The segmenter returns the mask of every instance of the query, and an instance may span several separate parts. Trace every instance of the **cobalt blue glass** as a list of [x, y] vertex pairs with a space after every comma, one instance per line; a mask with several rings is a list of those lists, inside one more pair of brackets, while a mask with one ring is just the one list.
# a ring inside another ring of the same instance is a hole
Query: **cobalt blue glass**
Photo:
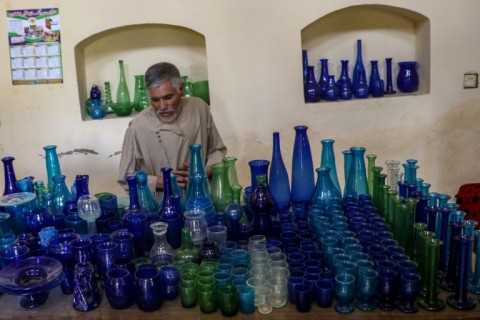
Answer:
[[348, 74], [348, 60], [341, 60], [341, 72], [336, 84], [338, 88], [338, 95], [339, 99], [343, 100], [347, 100], [351, 99], [353, 95], [352, 90], [352, 84]]
[[1, 266], [5, 266], [24, 258], [28, 256], [30, 249], [25, 245], [12, 245], [7, 247], [0, 252]]
[[328, 61], [328, 59], [320, 59], [320, 74], [319, 85], [321, 92], [321, 98], [326, 99], [326, 92], [329, 81]]
[[290, 277], [289, 277], [287, 282], [288, 292], [288, 298], [291, 303], [295, 304], [295, 297], [296, 299], [295, 290], [295, 286], [300, 285], [304, 283], [303, 274], [300, 276], [295, 276], [291, 273]]
[[400, 68], [397, 77], [397, 86], [400, 91], [406, 93], [416, 92], [419, 87], [419, 77], [416, 69], [417, 67], [417, 62], [413, 61], [405, 61], [403, 62], [399, 62], [398, 64]]
[[17, 182], [13, 166], [13, 160], [15, 160], [14, 156], [13, 158], [8, 156], [1, 159], [3, 163], [4, 167], [4, 174], [5, 186], [3, 196], [20, 192], [20, 190], [17, 186]]
[[385, 58], [386, 64], [386, 87], [385, 94], [395, 94], [396, 92], [393, 88], [392, 66], [392, 58]]
[[70, 240], [70, 245], [75, 262], [76, 263], [83, 263], [87, 262], [96, 263], [92, 259], [93, 252], [92, 249], [92, 241], [90, 238], [84, 237], [86, 238], [78, 238], [71, 241]]
[[102, 211], [100, 217], [95, 220], [96, 227], [97, 231], [97, 233], [108, 233], [108, 222], [114, 220], [115, 218], [116, 220], [117, 210], [107, 209], [102, 209]]
[[77, 234], [83, 235], [88, 234], [87, 221], [82, 219], [78, 214], [79, 213], [71, 213], [65, 216], [65, 227], [68, 228], [73, 228]]
[[96, 279], [94, 275], [94, 266], [89, 262], [81, 262], [76, 264], [75, 269], [74, 275], [75, 283], [73, 301], [73, 309], [80, 311], [90, 311], [96, 308], [100, 305], [101, 301], [100, 291], [97, 285]]
[[256, 160], [252, 160], [248, 162], [250, 168], [251, 178], [251, 182], [250, 189], [252, 192], [256, 189], [258, 185], [257, 180], [257, 176], [260, 175], [268, 175], [268, 169], [271, 161], [260, 159]]
[[164, 300], [172, 300], [176, 299], [180, 292], [180, 286], [179, 288], [180, 280], [180, 270], [175, 266], [162, 266], [159, 270], [162, 289], [163, 295]]
[[358, 273], [357, 287], [358, 299], [356, 305], [360, 310], [367, 311], [375, 310], [376, 306], [375, 297], [377, 289], [377, 280], [378, 274], [375, 270], [369, 269], [361, 269]]
[[382, 269], [378, 271], [378, 281], [377, 292], [379, 299], [378, 308], [384, 311], [390, 311], [396, 308], [395, 300], [397, 291], [398, 283], [398, 275], [397, 271], [389, 269]]
[[404, 273], [400, 275], [400, 280], [399, 291], [401, 299], [398, 305], [398, 309], [402, 312], [407, 313], [414, 313], [418, 311], [418, 307], [416, 305], [416, 301], [418, 296], [420, 292], [420, 276], [416, 273]]
[[333, 300], [335, 293], [334, 287], [334, 283], [333, 279], [327, 279], [323, 278], [325, 279], [320, 279], [316, 282], [315, 287], [315, 293], [317, 305], [322, 308], [330, 308], [333, 302]]
[[105, 278], [106, 273], [113, 267], [113, 262], [119, 255], [119, 246], [116, 242], [110, 241], [105, 241], [97, 245], [97, 270], [100, 277]]
[[133, 213], [126, 216], [126, 221], [128, 230], [133, 236], [133, 241], [135, 256], [140, 257], [145, 256], [148, 222], [147, 224], [147, 216], [142, 213]]
[[352, 83], [352, 88], [353, 94], [355, 98], [367, 98], [369, 94], [367, 79], [365, 68], [363, 64], [362, 55], [362, 43], [359, 38], [357, 41], [357, 51], [356, 62], [353, 70]]
[[163, 301], [162, 294], [161, 285], [161, 281], [159, 271], [155, 268], [140, 268], [135, 272], [134, 289], [134, 293], [135, 301], [139, 309], [146, 312], [151, 312], [159, 309]]
[[307, 66], [307, 72], [306, 81], [304, 84], [304, 99], [306, 103], [310, 103], [319, 102], [321, 99], [321, 89], [315, 78], [314, 66]]
[[378, 60], [371, 60], [371, 72], [369, 82], [369, 88], [370, 94], [374, 97], [382, 97], [384, 94], [384, 82], [380, 77], [378, 69]]
[[334, 101], [338, 100], [338, 89], [335, 80], [335, 76], [333, 75], [329, 75], [328, 77], [328, 81], [324, 91], [323, 90], [325, 100], [328, 101]]
[[77, 233], [60, 233], [50, 238], [48, 243], [48, 247], [51, 257], [52, 257], [58, 260], [62, 263], [65, 276], [64, 280], [60, 284], [62, 292], [65, 294], [72, 294], [74, 289], [74, 273], [75, 261], [70, 243], [71, 241], [80, 237]]
[[355, 278], [352, 274], [346, 273], [340, 273], [335, 276], [335, 294], [337, 299], [337, 303], [335, 305], [335, 310], [340, 313], [350, 313], [354, 311], [354, 307], [353, 303], [355, 296]]
[[134, 246], [134, 240], [133, 242], [134, 235], [130, 232], [125, 229], [121, 229], [116, 231], [111, 234], [111, 240], [116, 243], [118, 244], [118, 252], [119, 250], [118, 256], [122, 257], [126, 257], [132, 259], [135, 257]]
[[300, 312], [306, 312], [310, 311], [311, 307], [312, 298], [311, 297], [312, 289], [311, 284], [305, 282], [301, 284], [296, 284], [294, 287], [295, 296], [295, 300], [296, 310]]

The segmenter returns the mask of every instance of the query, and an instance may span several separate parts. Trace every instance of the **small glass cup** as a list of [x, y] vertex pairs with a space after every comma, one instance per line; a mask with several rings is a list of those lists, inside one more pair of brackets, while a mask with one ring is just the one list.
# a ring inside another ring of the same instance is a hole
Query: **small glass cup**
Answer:
[[271, 289], [267, 286], [263, 286], [255, 288], [255, 301], [258, 308], [258, 311], [262, 314], [268, 314], [272, 312], [273, 307], [270, 301], [271, 291]]

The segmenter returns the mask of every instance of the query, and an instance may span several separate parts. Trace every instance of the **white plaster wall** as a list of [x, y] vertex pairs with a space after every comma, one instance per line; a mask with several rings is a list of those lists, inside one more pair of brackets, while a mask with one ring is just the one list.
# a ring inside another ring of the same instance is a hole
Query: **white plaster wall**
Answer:
[[[315, 166], [320, 165], [321, 139], [334, 138], [339, 179], [343, 185], [343, 161], [341, 151], [351, 146], [365, 146], [368, 153], [377, 154], [377, 165], [388, 159], [404, 160], [414, 158], [419, 160], [418, 176], [433, 184], [431, 190], [454, 195], [460, 185], [469, 182], [480, 182], [479, 145], [480, 89], [464, 90], [462, 86], [463, 72], [480, 70], [480, 44], [478, 38], [480, 2], [476, 0], [424, 1], [409, 0], [397, 1], [395, 5], [421, 13], [430, 19], [431, 27], [430, 93], [425, 95], [359, 100], [337, 103], [304, 104], [301, 69], [301, 29], [325, 15], [345, 7], [362, 4], [391, 4], [390, 1], [318, 0], [201, 0], [172, 1], [168, 0], [93, 0], [71, 1], [18, 0], [2, 2], [0, 8], [4, 10], [49, 7], [60, 7], [64, 77], [64, 84], [12, 86], [5, 19], [0, 19], [0, 32], [5, 38], [0, 44], [0, 157], [15, 156], [14, 168], [18, 179], [31, 174], [38, 180], [46, 178], [43, 146], [53, 144], [58, 146], [61, 167], [70, 186], [76, 174], [89, 174], [91, 193], [106, 191], [118, 194], [124, 193], [115, 183], [123, 134], [130, 118], [107, 119], [100, 121], [83, 121], [79, 102], [74, 47], [83, 40], [96, 33], [121, 26], [148, 23], [170, 24], [186, 27], [205, 35], [208, 73], [213, 115], [231, 155], [238, 157], [237, 168], [241, 184], [249, 185], [248, 161], [254, 159], [271, 159], [272, 131], [280, 131], [284, 161], [290, 169], [294, 136], [293, 125], [307, 124]], [[164, 59], [149, 55], [141, 59], [154, 63]], [[116, 79], [118, 70], [114, 69], [109, 78]], [[4, 177], [0, 173], [0, 186], [4, 185]], [[72, 152], [77, 148], [86, 152]], [[379, 57], [387, 56], [379, 51]]]

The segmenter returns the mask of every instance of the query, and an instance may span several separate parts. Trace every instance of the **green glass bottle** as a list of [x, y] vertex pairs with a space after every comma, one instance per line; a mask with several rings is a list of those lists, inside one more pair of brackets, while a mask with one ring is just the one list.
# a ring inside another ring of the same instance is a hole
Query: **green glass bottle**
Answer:
[[139, 112], [146, 108], [149, 104], [149, 98], [145, 85], [144, 76], [142, 75], [135, 75], [135, 86], [134, 103], [134, 107], [135, 111]]
[[179, 249], [177, 251], [175, 255], [175, 260], [178, 261], [187, 261], [197, 263], [198, 261], [198, 249], [193, 245], [191, 236], [190, 231], [190, 229], [186, 227], [185, 226], [182, 230], [181, 245]]
[[425, 297], [419, 298], [419, 305], [423, 308], [430, 311], [437, 311], [442, 310], [445, 306], [445, 302], [438, 298], [438, 293], [437, 278], [439, 259], [440, 252], [440, 248], [443, 243], [439, 240], [434, 238], [427, 238], [425, 242], [426, 260], [426, 264], [428, 267], [428, 273], [424, 276], [426, 276], [425, 284], [426, 286], [426, 290]]
[[385, 218], [387, 223], [393, 231], [394, 214], [394, 211], [395, 207], [393, 199], [398, 196], [398, 191], [389, 189], [387, 192], [387, 199], [386, 214]]
[[386, 218], [386, 214], [388, 203], [387, 198], [387, 194], [390, 187], [389, 185], [381, 185], [379, 188], [379, 195], [377, 211], [381, 218]]
[[211, 194], [211, 198], [215, 208], [216, 214], [223, 214], [226, 208], [232, 201], [232, 192], [229, 181], [228, 176], [228, 167], [222, 163], [217, 163], [212, 165], [212, 175]]
[[120, 76], [119, 84], [117, 90], [117, 100], [114, 109], [115, 114], [118, 116], [127, 116], [131, 114], [133, 107], [131, 102], [130, 95], [126, 80], [123, 60], [119, 60]]
[[[370, 168], [370, 163], [372, 160], [367, 156], [369, 168], [368, 169], [368, 178], [367, 178], [369, 186], [369, 193], [372, 197], [372, 199], [374, 206], [378, 208], [379, 204], [379, 196], [378, 192], [379, 188], [379, 180], [380, 174], [383, 169], [382, 167], [376, 166]], [[368, 155], [371, 156], [373, 155]]]
[[105, 94], [105, 98], [103, 103], [103, 107], [104, 107], [106, 113], [109, 114], [113, 113], [113, 102], [111, 90], [111, 86], [109, 81], [105, 81], [107, 82], [104, 82]]
[[225, 156], [222, 161], [224, 165], [228, 166], [228, 177], [230, 185], [231, 186], [237, 185], [239, 184], [238, 179], [236, 168], [236, 164], [237, 158], [236, 158], [232, 156]]
[[[374, 154], [370, 154], [366, 156], [367, 158], [367, 174], [368, 188], [369, 194], [373, 197], [374, 197], [374, 173], [373, 169], [375, 168], [375, 160], [378, 156]], [[384, 168], [378, 167], [376, 168], [381, 168], [380, 171]], [[375, 198], [373, 198], [373, 199], [375, 203]]]

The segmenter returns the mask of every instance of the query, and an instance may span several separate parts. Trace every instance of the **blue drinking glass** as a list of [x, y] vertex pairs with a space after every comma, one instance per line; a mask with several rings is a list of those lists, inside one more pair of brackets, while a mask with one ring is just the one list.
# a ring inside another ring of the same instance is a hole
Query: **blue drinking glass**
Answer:
[[378, 308], [384, 311], [394, 310], [396, 307], [395, 301], [397, 289], [397, 271], [390, 269], [379, 269], [378, 272], [378, 279], [377, 294], [379, 298]]
[[359, 272], [359, 276], [357, 282], [357, 287], [358, 299], [356, 305], [360, 310], [365, 311], [370, 311], [376, 309], [376, 304], [374, 299], [377, 289], [377, 280], [378, 274], [375, 270], [371, 269], [361, 269]]
[[418, 308], [415, 304], [415, 300], [416, 301], [420, 291], [420, 276], [416, 273], [408, 273], [406, 272], [400, 275], [400, 287], [399, 289], [401, 298], [397, 308], [402, 312], [407, 313], [414, 313], [418, 311]]
[[336, 297], [338, 302], [335, 305], [335, 310], [340, 313], [350, 313], [354, 311], [354, 307], [353, 303], [355, 296], [355, 278], [352, 274], [346, 273], [342, 273], [335, 276], [335, 291]]
[[130, 232], [125, 229], [121, 229], [112, 233], [111, 236], [112, 241], [113, 241], [118, 244], [119, 249], [119, 256], [124, 257], [131, 258], [131, 259], [135, 258], [134, 245], [134, 235]]
[[147, 220], [147, 215], [142, 213], [134, 213], [127, 215], [126, 220], [128, 231], [133, 234], [133, 240], [135, 255], [139, 257], [145, 256], [146, 244], [147, 229], [148, 225]]
[[295, 276], [291, 274], [289, 278], [288, 279], [287, 285], [288, 287], [288, 298], [291, 303], [295, 304], [295, 286], [298, 285], [303, 284], [304, 282], [303, 275], [301, 276]]
[[163, 301], [162, 295], [160, 275], [158, 269], [154, 268], [140, 268], [135, 272], [134, 289], [134, 293], [135, 301], [139, 309], [143, 311], [149, 312], [154, 311], [159, 309]]
[[79, 213], [71, 213], [65, 216], [65, 227], [68, 228], [73, 228], [77, 234], [84, 235], [88, 234], [87, 221], [82, 219], [78, 214]]
[[317, 305], [322, 308], [328, 308], [332, 306], [335, 291], [334, 288], [334, 281], [330, 279], [321, 279], [316, 282], [315, 287], [315, 293]]
[[0, 252], [0, 258], [3, 266], [6, 266], [28, 256], [30, 249], [25, 245], [11, 245], [4, 249]]
[[86, 238], [78, 238], [71, 241], [70, 242], [70, 246], [72, 250], [73, 256], [75, 260], [75, 263], [78, 263], [93, 262], [92, 257], [92, 241], [90, 238], [84, 237]]
[[176, 299], [180, 292], [180, 286], [179, 288], [180, 280], [180, 270], [176, 266], [166, 265], [168, 266], [163, 266], [159, 269], [160, 275], [161, 284], [163, 295], [164, 300], [172, 300]]
[[110, 305], [113, 309], [124, 309], [130, 307], [134, 302], [134, 279], [132, 275], [126, 269], [120, 268], [113, 268], [108, 271], [104, 280], [105, 293]]
[[105, 278], [106, 273], [113, 267], [113, 262], [119, 255], [119, 247], [117, 243], [112, 241], [108, 241], [97, 244], [97, 271], [100, 276], [101, 277]]
[[58, 260], [62, 263], [63, 269], [65, 276], [64, 280], [60, 284], [62, 292], [65, 294], [72, 294], [74, 290], [74, 273], [75, 261], [70, 243], [71, 241], [80, 237], [77, 233], [67, 232], [65, 233], [59, 233], [51, 238], [48, 243], [48, 246], [51, 257], [52, 257]]
[[312, 288], [310, 284], [310, 283], [305, 282], [301, 284], [297, 284], [294, 286], [295, 296], [295, 300], [296, 310], [300, 312], [306, 312], [310, 311], [311, 307], [312, 298], [311, 297]]

